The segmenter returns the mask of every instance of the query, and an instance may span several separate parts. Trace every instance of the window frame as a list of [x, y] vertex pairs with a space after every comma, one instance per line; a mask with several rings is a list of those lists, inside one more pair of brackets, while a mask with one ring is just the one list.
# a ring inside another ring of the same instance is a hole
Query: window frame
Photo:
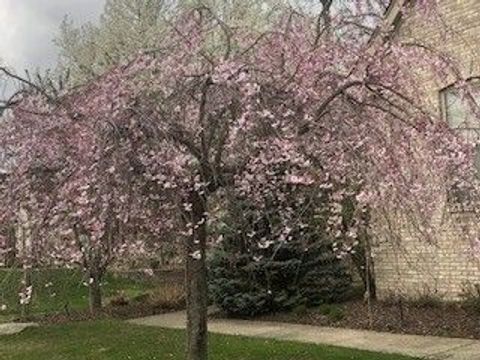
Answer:
[[[450, 126], [450, 123], [448, 118], [447, 107], [446, 95], [449, 93], [447, 92], [456, 89], [456, 82], [449, 85], [439, 89], [438, 93], [439, 101], [439, 112], [440, 118], [444, 121]], [[480, 97], [480, 77], [470, 77], [465, 79], [465, 83], [469, 83], [476, 82], [479, 90], [479, 99]], [[480, 130], [480, 123], [478, 127], [451, 127], [451, 129], [456, 130], [460, 129], [467, 130]], [[480, 102], [478, 105], [480, 113]]]
[[[472, 193], [467, 190], [463, 190], [456, 188], [447, 190], [447, 198], [448, 210], [452, 213], [460, 213], [475, 212], [475, 204], [479, 202], [472, 197]], [[448, 117], [447, 99], [448, 91], [455, 90], [456, 88], [456, 83], [451, 84], [438, 90], [439, 104], [439, 111], [440, 119], [448, 125], [450, 129], [459, 133], [462, 131], [476, 131], [478, 134], [478, 138], [480, 141], [480, 123], [478, 127], [452, 127]], [[478, 83], [477, 85], [479, 89], [479, 99], [480, 97], [480, 77], [471, 77], [464, 80], [467, 83], [474, 81]], [[476, 151], [480, 152], [480, 142], [478, 142]], [[480, 104], [478, 104], [479, 108], [480, 113]], [[480, 167], [479, 170], [479, 175], [480, 173]]]

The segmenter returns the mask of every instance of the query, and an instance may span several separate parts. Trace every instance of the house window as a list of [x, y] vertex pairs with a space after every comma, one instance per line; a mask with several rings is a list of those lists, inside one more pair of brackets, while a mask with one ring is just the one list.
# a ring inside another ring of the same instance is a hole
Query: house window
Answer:
[[[456, 131], [463, 137], [469, 141], [476, 144], [475, 166], [480, 177], [480, 81], [476, 79], [467, 82], [465, 89], [460, 89], [450, 86], [440, 91], [441, 110], [443, 119], [448, 123], [450, 127]], [[461, 205], [461, 208], [465, 210], [465, 205], [471, 204], [473, 200], [470, 192], [465, 190], [452, 189], [449, 193], [449, 198], [451, 203], [455, 203], [457, 207]]]
[[456, 129], [461, 135], [470, 141], [478, 143], [480, 139], [480, 80], [470, 80], [464, 89], [459, 89], [452, 86], [446, 88], [440, 91], [441, 101], [442, 116], [452, 129]]

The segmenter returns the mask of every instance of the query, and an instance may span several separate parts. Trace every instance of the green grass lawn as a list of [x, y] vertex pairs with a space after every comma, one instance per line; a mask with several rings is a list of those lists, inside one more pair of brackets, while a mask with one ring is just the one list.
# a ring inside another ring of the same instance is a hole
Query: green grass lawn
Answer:
[[[33, 294], [29, 312], [33, 314], [48, 313], [64, 311], [66, 307], [71, 310], [80, 310], [88, 307], [88, 289], [85, 285], [86, 280], [80, 272], [75, 270], [53, 269], [47, 270], [35, 270], [32, 272]], [[0, 322], [9, 320], [19, 314], [20, 308], [18, 295], [22, 274], [20, 270], [10, 270], [2, 269], [0, 272], [0, 306], [6, 305], [6, 310], [0, 312]], [[151, 281], [146, 277], [142, 280], [133, 280], [118, 276], [119, 275], [108, 274], [103, 281], [103, 285], [104, 299], [122, 292], [127, 296], [131, 297], [142, 293], [154, 286], [153, 280]]]
[[[133, 325], [118, 321], [100, 321], [47, 326], [39, 328], [30, 328], [20, 334], [0, 337], [0, 359], [5, 360], [146, 360], [178, 360], [183, 359], [184, 349], [184, 332], [177, 330], [167, 330]], [[406, 360], [411, 358], [394, 355], [379, 354], [340, 348], [258, 339], [216, 335], [210, 335], [211, 360], [376, 360]]]

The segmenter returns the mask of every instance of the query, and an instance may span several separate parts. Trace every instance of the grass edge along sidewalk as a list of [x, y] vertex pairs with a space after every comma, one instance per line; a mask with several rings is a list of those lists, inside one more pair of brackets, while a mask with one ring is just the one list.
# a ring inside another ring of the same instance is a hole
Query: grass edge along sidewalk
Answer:
[[[383, 353], [399, 354], [413, 357], [446, 360], [480, 360], [480, 341], [467, 339], [385, 333], [363, 330], [358, 330], [283, 323], [224, 319], [212, 319], [209, 323], [209, 331], [215, 333], [272, 339], [293, 341], [351, 348]], [[185, 328], [185, 312], [178, 312], [130, 320], [134, 324], [180, 329]]]
[[[30, 328], [19, 334], [0, 337], [0, 359], [5, 360], [83, 360], [87, 359], [104, 360], [125, 359], [144, 360], [165, 359], [180, 360], [184, 358], [184, 331], [176, 329], [165, 329], [131, 324], [119, 321], [96, 321], [44, 326], [36, 328]], [[210, 360], [265, 360], [377, 360], [413, 360], [413, 358], [398, 355], [384, 354], [370, 352], [323, 345], [308, 344], [296, 342], [212, 334], [210, 338]]]

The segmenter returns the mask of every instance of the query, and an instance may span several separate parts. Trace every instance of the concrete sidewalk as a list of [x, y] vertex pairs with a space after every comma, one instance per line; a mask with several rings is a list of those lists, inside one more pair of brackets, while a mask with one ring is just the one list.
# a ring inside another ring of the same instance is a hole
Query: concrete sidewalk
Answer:
[[[214, 319], [209, 322], [209, 331], [213, 333], [293, 341], [338, 346], [378, 352], [399, 354], [428, 359], [443, 360], [480, 360], [480, 341], [476, 340], [410, 335], [405, 335], [375, 332], [370, 331], [323, 327], [282, 323], [238, 320], [232, 320]], [[172, 313], [130, 320], [134, 324], [167, 328], [185, 329], [185, 312]]]
[[16, 334], [21, 332], [27, 328], [32, 327], [36, 327], [39, 325], [35, 323], [2, 323], [4, 324], [0, 324], [0, 336], [5, 335], [11, 335]]

